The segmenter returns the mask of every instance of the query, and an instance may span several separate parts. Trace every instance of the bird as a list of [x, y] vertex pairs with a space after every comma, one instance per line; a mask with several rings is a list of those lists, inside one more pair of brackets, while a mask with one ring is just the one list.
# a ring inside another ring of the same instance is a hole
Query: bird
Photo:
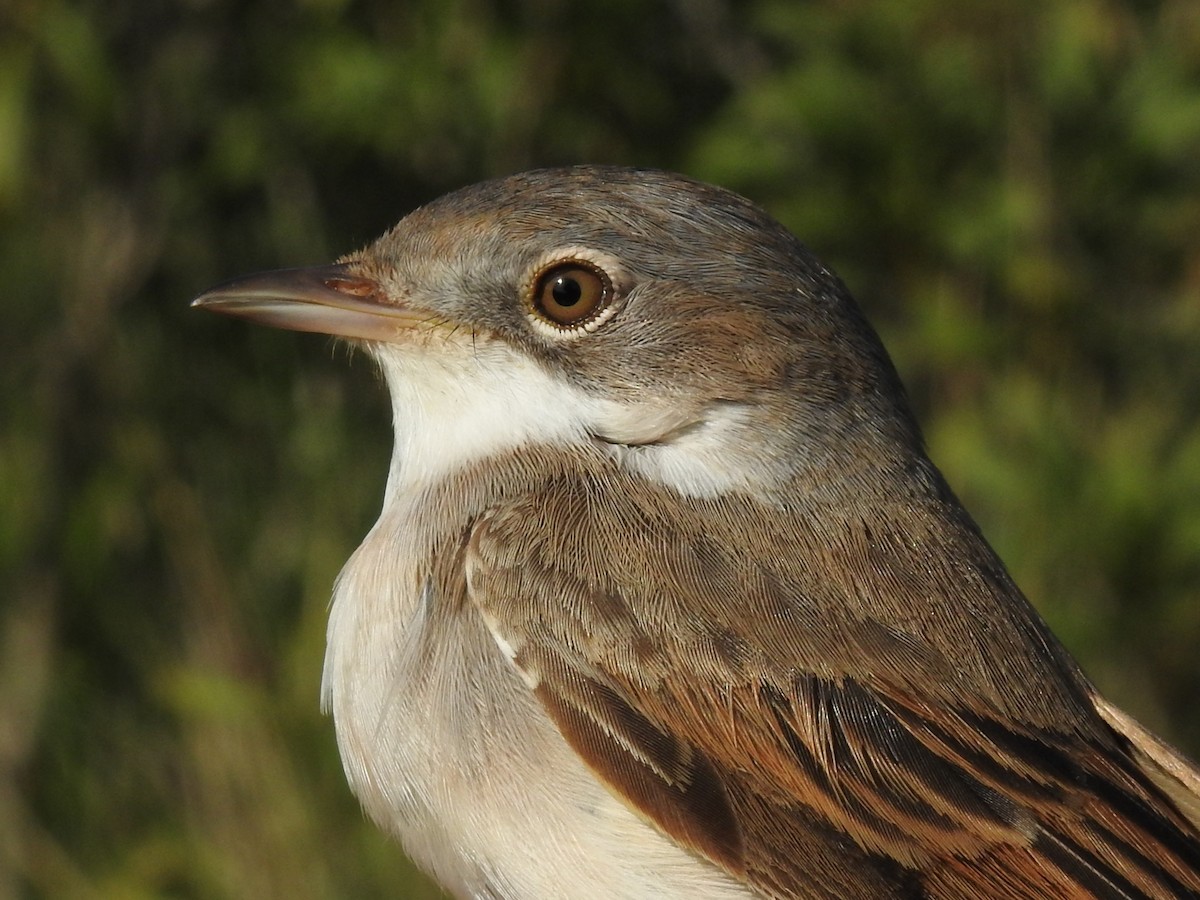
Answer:
[[330, 264], [244, 276], [197, 296], [194, 306], [280, 328], [332, 335], [364, 348], [377, 364], [391, 401], [394, 441], [380, 516], [334, 583], [322, 684], [347, 779], [367, 814], [453, 896], [479, 898], [992, 898], [1200, 896], [1200, 771], [1188, 759], [1102, 697], [1022, 593], [930, 458], [893, 363], [844, 284], [792, 233], [745, 197], [687, 177], [652, 169], [581, 166], [534, 170], [459, 189], [411, 212], [377, 241]]

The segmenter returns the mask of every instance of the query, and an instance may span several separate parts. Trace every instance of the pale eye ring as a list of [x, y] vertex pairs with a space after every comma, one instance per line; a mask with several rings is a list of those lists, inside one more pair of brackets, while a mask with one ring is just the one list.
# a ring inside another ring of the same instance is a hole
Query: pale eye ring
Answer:
[[574, 329], [596, 318], [605, 308], [612, 298], [613, 292], [611, 281], [603, 270], [590, 263], [578, 260], [569, 260], [556, 263], [541, 272], [535, 280], [530, 299], [533, 310], [548, 322], [561, 329]]

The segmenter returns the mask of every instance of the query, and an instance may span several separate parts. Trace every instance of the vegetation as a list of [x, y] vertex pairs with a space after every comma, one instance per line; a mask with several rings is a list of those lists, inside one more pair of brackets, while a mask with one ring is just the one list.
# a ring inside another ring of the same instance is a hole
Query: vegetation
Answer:
[[322, 0], [153, 4], [91, 0], [16, 0], [0, 8], [0, 823], [0, 897], [434, 897], [361, 814], [344, 784], [329, 722], [316, 709], [326, 608], [333, 578], [378, 511], [391, 436], [385, 399], [365, 358], [345, 359], [328, 340], [246, 327], [187, 310], [190, 296], [224, 278], [264, 268], [322, 262], [364, 243], [416, 205], [470, 181], [540, 165], [585, 161], [665, 166], [737, 189], [769, 208], [843, 275], [884, 336], [912, 393], [934, 455], [1028, 593], [1106, 693], [1195, 755], [1200, 746], [1200, 8], [1193, 0], [802, 2], [778, 0], [580, 4], [559, 0]]

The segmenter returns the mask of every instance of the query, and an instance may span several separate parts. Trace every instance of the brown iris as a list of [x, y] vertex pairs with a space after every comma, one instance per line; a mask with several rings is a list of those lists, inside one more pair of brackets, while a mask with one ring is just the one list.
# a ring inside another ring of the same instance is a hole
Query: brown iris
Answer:
[[575, 260], [551, 266], [538, 277], [533, 291], [532, 302], [535, 309], [554, 324], [564, 328], [571, 328], [585, 323], [603, 310], [611, 296], [611, 283], [602, 271], [590, 265]]

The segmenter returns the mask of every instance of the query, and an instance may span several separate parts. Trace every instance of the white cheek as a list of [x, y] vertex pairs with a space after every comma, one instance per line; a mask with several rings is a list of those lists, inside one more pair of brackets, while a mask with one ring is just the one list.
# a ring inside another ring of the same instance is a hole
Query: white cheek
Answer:
[[624, 470], [689, 497], [709, 498], [731, 490], [763, 492], [779, 477], [778, 467], [770, 463], [768, 446], [746, 408], [724, 404], [703, 410], [649, 395], [634, 403], [620, 402], [583, 390], [503, 342], [456, 336], [423, 346], [377, 345], [375, 349], [391, 394], [396, 442], [384, 505], [406, 490], [436, 483], [453, 472], [523, 446], [604, 447]]
[[659, 443], [622, 448], [619, 459], [624, 468], [685, 496], [697, 498], [710, 498], [733, 491], [766, 496], [784, 476], [786, 467], [773, 457], [771, 439], [752, 422], [752, 413], [748, 408], [723, 404], [705, 411], [700, 420], [670, 440]]
[[582, 392], [552, 375], [533, 360], [499, 342], [477, 342], [475, 347], [452, 344], [428, 348], [384, 347], [375, 349], [391, 393], [396, 444], [388, 491], [418, 484], [434, 484], [450, 473], [518, 447], [533, 444], [568, 445], [587, 441], [588, 398]]

